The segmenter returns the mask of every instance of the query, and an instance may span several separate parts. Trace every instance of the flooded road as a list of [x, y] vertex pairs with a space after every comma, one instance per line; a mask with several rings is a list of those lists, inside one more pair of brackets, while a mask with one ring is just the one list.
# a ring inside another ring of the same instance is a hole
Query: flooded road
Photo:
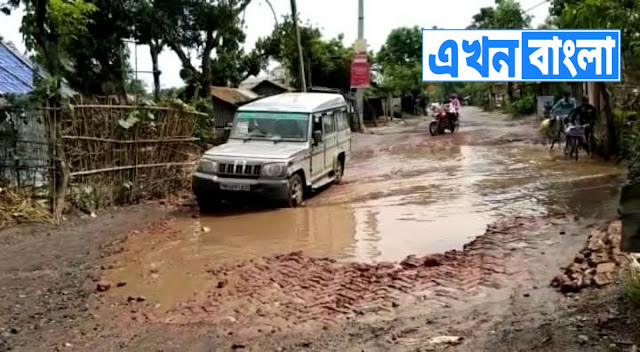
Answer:
[[[621, 170], [613, 165], [586, 158], [578, 162], [568, 160], [559, 152], [550, 152], [541, 146], [523, 144], [487, 145], [483, 146], [465, 145], [462, 135], [434, 137], [446, 141], [455, 138], [453, 143], [431, 148], [420, 144], [422, 140], [435, 138], [413, 133], [392, 146], [380, 144], [380, 136], [356, 135], [357, 142], [371, 149], [359, 154], [348, 167], [344, 184], [332, 187], [310, 199], [304, 207], [296, 209], [261, 210], [234, 214], [203, 215], [196, 219], [186, 215], [162, 224], [147, 236], [132, 236], [125, 244], [126, 251], [118, 258], [108, 277], [115, 282], [128, 282], [128, 292], [138, 292], [154, 298], [160, 305], [169, 305], [179, 299], [184, 299], [211, 284], [199, 278], [207, 276], [207, 270], [217, 264], [300, 250], [310, 256], [334, 258], [340, 260], [366, 262], [395, 261], [412, 254], [424, 255], [458, 249], [484, 232], [488, 224], [509, 215], [532, 215], [566, 211], [585, 217], [597, 215], [608, 208], [602, 206], [616, 200]], [[483, 120], [478, 116], [474, 123], [499, 124], [494, 120]]]

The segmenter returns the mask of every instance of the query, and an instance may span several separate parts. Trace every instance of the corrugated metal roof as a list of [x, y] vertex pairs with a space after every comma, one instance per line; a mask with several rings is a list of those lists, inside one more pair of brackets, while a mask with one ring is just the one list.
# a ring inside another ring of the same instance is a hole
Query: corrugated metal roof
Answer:
[[29, 93], [34, 89], [33, 82], [33, 66], [29, 60], [21, 56], [10, 47], [0, 41], [0, 94], [24, 94]]
[[245, 105], [238, 110], [241, 111], [269, 111], [292, 112], [311, 113], [318, 112], [347, 105], [344, 98], [341, 94], [317, 93], [284, 93], [277, 95], [271, 96]]
[[270, 84], [279, 88], [285, 91], [292, 92], [294, 89], [278, 82], [277, 81], [265, 79], [251, 87], [250, 89], [252, 90], [264, 84]]
[[210, 89], [210, 94], [224, 101], [234, 105], [240, 104], [246, 102], [257, 99], [259, 96], [255, 93], [249, 90], [235, 88], [212, 86]]

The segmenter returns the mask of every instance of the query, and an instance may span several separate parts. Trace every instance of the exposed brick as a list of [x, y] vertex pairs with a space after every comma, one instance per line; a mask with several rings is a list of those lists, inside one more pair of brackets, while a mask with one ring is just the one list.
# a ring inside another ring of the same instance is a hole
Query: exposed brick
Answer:
[[[236, 333], [257, 326], [268, 322], [274, 326], [295, 326], [301, 324], [315, 323], [326, 326], [334, 322], [361, 314], [387, 314], [407, 299], [423, 298], [426, 305], [447, 306], [457, 301], [463, 301], [482, 286], [499, 287], [507, 278], [506, 262], [513, 254], [512, 248], [520, 249], [522, 243], [533, 244], [529, 231], [536, 229], [547, 222], [549, 217], [516, 217], [502, 220], [489, 227], [486, 233], [466, 245], [462, 251], [449, 251], [443, 255], [411, 256], [400, 262], [387, 262], [375, 264], [345, 263], [331, 259], [307, 257], [301, 251], [232, 264], [224, 264], [209, 270], [212, 282], [211, 294], [193, 300], [190, 305], [199, 309], [188, 309], [186, 305], [178, 305], [163, 316], [154, 318], [166, 322], [185, 323], [208, 322], [229, 327], [228, 320], [224, 322], [224, 317], [233, 316], [236, 320], [231, 327]], [[224, 282], [223, 288], [218, 288], [218, 282]]]

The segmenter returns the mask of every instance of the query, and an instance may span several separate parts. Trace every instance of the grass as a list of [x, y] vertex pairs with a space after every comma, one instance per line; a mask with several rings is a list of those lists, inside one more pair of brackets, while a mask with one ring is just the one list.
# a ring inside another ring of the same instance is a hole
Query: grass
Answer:
[[636, 308], [640, 308], [640, 269], [632, 266], [623, 278], [623, 295], [626, 301], [631, 305]]

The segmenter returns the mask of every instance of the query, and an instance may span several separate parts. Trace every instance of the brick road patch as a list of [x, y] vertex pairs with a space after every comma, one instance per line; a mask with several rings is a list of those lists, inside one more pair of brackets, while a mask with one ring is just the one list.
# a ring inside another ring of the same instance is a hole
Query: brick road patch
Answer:
[[549, 222], [549, 216], [507, 218], [490, 225], [484, 234], [464, 246], [462, 250], [421, 257], [411, 255], [401, 262], [385, 262], [373, 264], [340, 262], [333, 259], [309, 257], [301, 252], [297, 252], [222, 265], [208, 271], [211, 275], [211, 289], [189, 301], [177, 305], [164, 314], [154, 315], [156, 321], [184, 324], [206, 322], [234, 332], [256, 333], [281, 329], [288, 329], [308, 323], [327, 325], [368, 314], [391, 314], [406, 301], [420, 299], [435, 306], [447, 305], [452, 301], [461, 300], [482, 287], [501, 287], [509, 274], [505, 265], [515, 251], [529, 246], [533, 233]]

